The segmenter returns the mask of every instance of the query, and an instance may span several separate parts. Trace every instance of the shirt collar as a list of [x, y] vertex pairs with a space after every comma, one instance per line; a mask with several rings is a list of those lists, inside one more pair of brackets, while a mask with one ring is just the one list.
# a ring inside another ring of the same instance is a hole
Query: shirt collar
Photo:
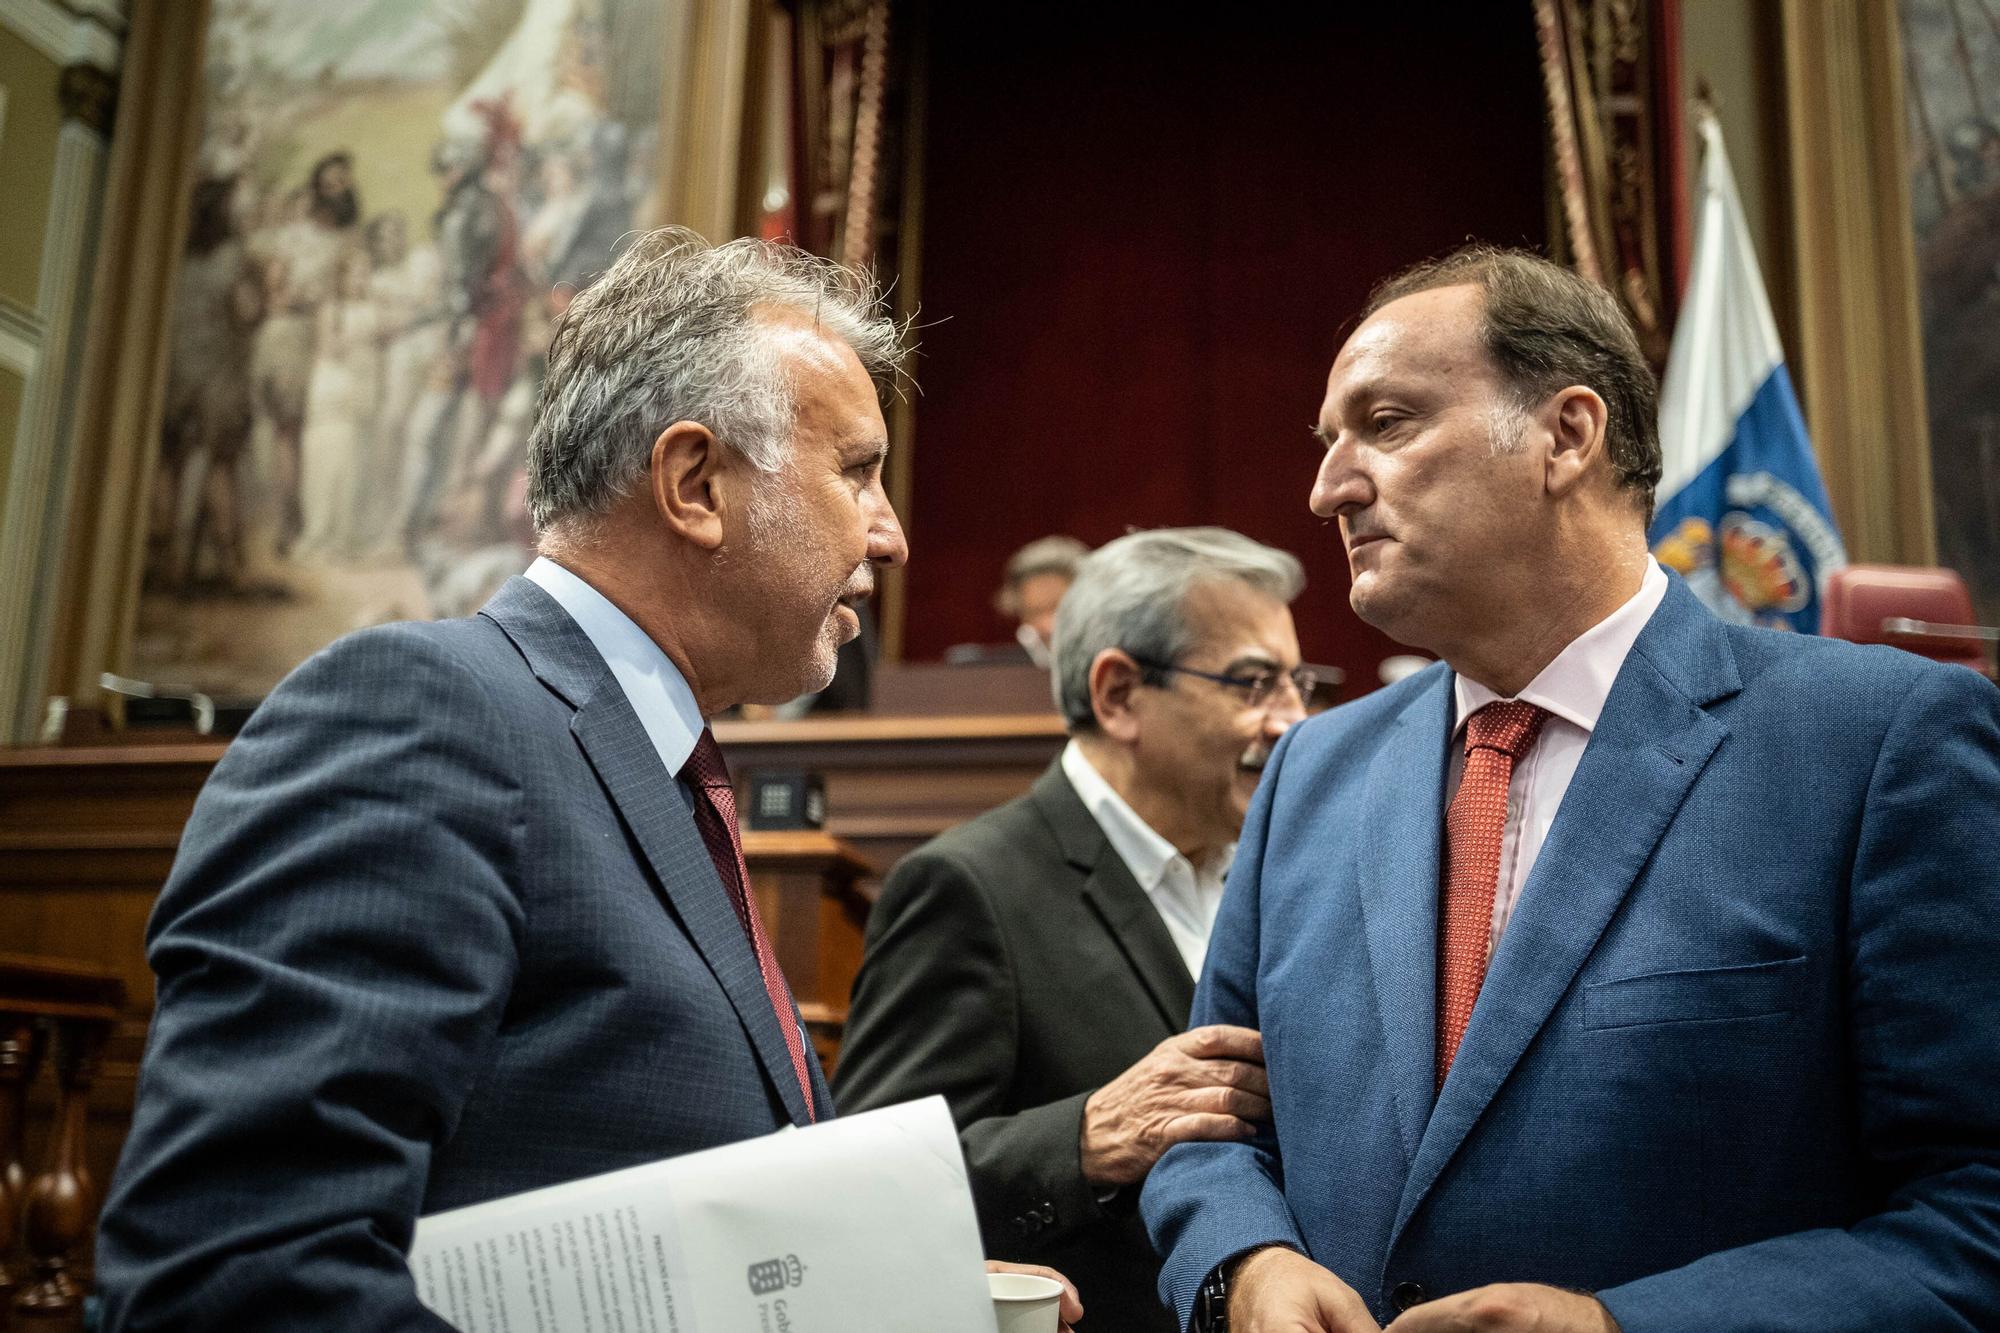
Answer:
[[669, 774], [677, 776], [691, 754], [705, 724], [691, 689], [666, 653], [609, 599], [576, 574], [546, 557], [538, 557], [523, 574], [554, 598], [590, 640], [625, 695]]
[[[1089, 761], [1074, 738], [1066, 746], [1061, 757], [1062, 770], [1086, 808], [1140, 886], [1149, 891], [1160, 886], [1172, 862], [1188, 863], [1179, 851], [1140, 817]], [[1235, 850], [1233, 843], [1219, 852], [1212, 864], [1226, 870]]]
[[[1668, 581], [1659, 564], [1650, 555], [1639, 590], [1615, 611], [1567, 645], [1515, 698], [1541, 707], [1592, 734], [1623, 662], [1667, 591]], [[1497, 692], [1462, 675], [1455, 675], [1456, 730], [1478, 708], [1503, 699]]]

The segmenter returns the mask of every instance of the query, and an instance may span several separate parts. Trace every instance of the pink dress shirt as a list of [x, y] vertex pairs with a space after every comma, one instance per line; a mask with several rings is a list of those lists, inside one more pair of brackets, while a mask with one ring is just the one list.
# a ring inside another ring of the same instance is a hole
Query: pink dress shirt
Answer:
[[[1534, 746], [1512, 772], [1493, 913], [1491, 947], [1497, 948], [1603, 708], [1614, 681], [1637, 637], [1664, 597], [1669, 581], [1651, 556], [1639, 590], [1619, 608], [1569, 644], [1515, 698], [1543, 707], [1551, 714]], [[1446, 793], [1447, 804], [1457, 789], [1464, 766], [1462, 735], [1466, 720], [1475, 710], [1504, 696], [1460, 674], [1454, 678], [1456, 714]]]

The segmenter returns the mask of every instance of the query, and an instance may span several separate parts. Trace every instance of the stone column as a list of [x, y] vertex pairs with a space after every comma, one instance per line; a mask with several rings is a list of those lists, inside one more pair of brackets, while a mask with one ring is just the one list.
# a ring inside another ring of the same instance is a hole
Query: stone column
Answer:
[[36, 316], [43, 333], [35, 368], [26, 380], [0, 519], [0, 569], [10, 572], [0, 583], [0, 712], [0, 742], [33, 740], [41, 720], [43, 670], [69, 494], [76, 378], [104, 185], [104, 171], [116, 86], [117, 45], [94, 19], [78, 18], [77, 57], [63, 67], [58, 90], [62, 114], [39, 273]]

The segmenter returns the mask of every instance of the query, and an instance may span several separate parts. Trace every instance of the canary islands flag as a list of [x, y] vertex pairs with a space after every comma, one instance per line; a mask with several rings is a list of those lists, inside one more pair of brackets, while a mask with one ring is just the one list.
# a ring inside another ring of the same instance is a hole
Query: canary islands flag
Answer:
[[1696, 120], [1703, 148], [1690, 278], [1662, 384], [1660, 428], [1664, 468], [1649, 542], [1661, 563], [1679, 571], [1712, 611], [1735, 622], [1816, 633], [1825, 581], [1847, 562], [1788, 372], [1718, 126], [1705, 109]]

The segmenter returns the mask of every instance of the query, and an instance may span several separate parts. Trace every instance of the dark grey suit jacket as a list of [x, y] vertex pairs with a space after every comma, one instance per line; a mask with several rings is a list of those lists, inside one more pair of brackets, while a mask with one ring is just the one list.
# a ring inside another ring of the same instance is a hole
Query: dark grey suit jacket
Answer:
[[[756, 962], [683, 800], [597, 650], [549, 595], [517, 577], [473, 619], [375, 628], [341, 640], [300, 667], [262, 705], [205, 785], [148, 931], [159, 994], [132, 1128], [102, 1220], [97, 1269], [109, 1329], [443, 1329], [418, 1303], [404, 1256], [417, 1215], [759, 1135], [807, 1116]], [[813, 1065], [821, 1115], [832, 1110]]]
[[898, 863], [872, 913], [835, 1080], [842, 1106], [852, 1112], [940, 1092], [947, 1098], [960, 1129], [989, 1256], [1054, 1265], [1078, 1283], [1093, 1333], [1170, 1330], [1174, 1323], [1154, 1294], [1158, 1263], [1133, 1211], [1132, 1189], [1103, 1206], [1081, 1175], [1079, 1133], [1086, 1097], [1185, 1026], [1195, 986], [1160, 917], [1055, 763], [1028, 794], [935, 839]]

